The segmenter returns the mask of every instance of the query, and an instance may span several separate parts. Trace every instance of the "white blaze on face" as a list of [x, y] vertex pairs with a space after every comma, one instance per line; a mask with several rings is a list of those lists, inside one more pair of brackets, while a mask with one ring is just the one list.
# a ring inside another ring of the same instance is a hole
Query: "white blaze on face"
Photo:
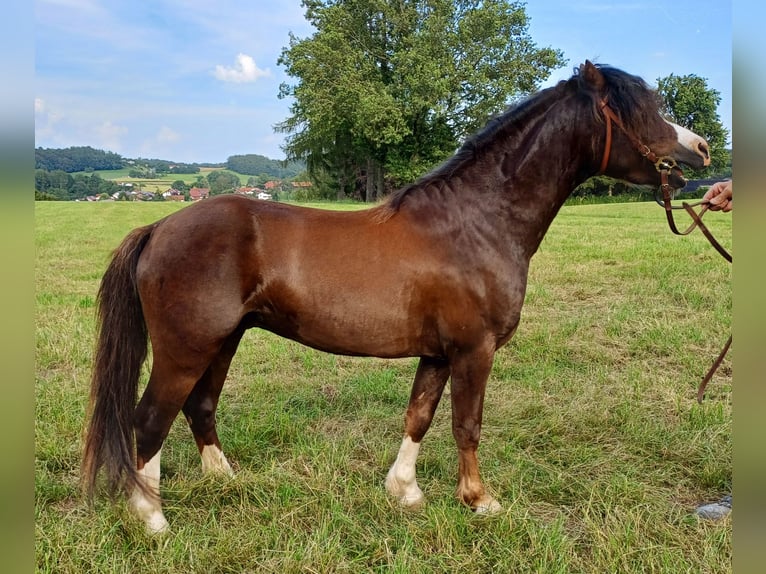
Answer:
[[678, 143], [693, 154], [703, 157], [703, 163], [706, 167], [710, 162], [709, 156], [700, 150], [707, 150], [708, 146], [706, 140], [688, 129], [667, 120], [664, 120], [673, 127], [676, 132]]
[[141, 488], [136, 488], [130, 497], [129, 505], [133, 513], [144, 522], [147, 530], [150, 534], [157, 534], [166, 531], [168, 527], [168, 523], [162, 512], [159, 494], [161, 449], [156, 455], [145, 464], [143, 468], [137, 471], [138, 479], [154, 496], [148, 496]]

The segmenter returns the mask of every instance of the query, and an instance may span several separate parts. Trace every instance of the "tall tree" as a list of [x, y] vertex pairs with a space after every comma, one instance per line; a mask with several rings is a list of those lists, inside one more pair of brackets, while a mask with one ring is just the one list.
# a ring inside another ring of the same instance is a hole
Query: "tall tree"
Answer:
[[171, 185], [171, 187], [177, 191], [181, 192], [185, 192], [189, 190], [189, 185], [183, 180], [175, 180]]
[[725, 169], [730, 159], [729, 153], [726, 148], [729, 132], [722, 124], [717, 110], [721, 100], [720, 92], [707, 86], [707, 79], [692, 74], [683, 76], [671, 75], [658, 79], [658, 92], [662, 98], [664, 111], [672, 121], [706, 138], [710, 146], [711, 164], [708, 168], [689, 174], [693, 176], [702, 176], [719, 172]]
[[551, 70], [565, 63], [560, 51], [535, 46], [528, 34], [528, 22], [523, 3], [504, 0], [302, 0], [307, 19], [317, 30], [310, 38], [301, 39], [291, 36], [289, 46], [284, 48], [278, 62], [297, 83], [280, 86], [280, 97], [294, 97], [290, 116], [275, 128], [288, 135], [284, 149], [289, 158], [305, 159], [311, 177], [334, 180], [339, 193], [360, 190], [368, 201], [383, 195], [386, 180], [397, 186], [432, 167], [450, 154], [461, 140], [515, 98], [534, 91]]
[[236, 188], [240, 186], [240, 179], [234, 173], [224, 170], [214, 170], [207, 175], [207, 179], [210, 191], [210, 195], [217, 195], [227, 193], [233, 193]]

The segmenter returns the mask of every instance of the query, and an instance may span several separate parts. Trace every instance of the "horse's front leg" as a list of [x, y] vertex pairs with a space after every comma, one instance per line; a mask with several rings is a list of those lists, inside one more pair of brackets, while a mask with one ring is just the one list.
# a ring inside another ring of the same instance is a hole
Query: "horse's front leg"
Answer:
[[417, 483], [415, 468], [421, 441], [429, 428], [450, 372], [449, 366], [446, 361], [424, 357], [420, 361], [415, 378], [405, 419], [405, 436], [395, 461], [386, 477], [385, 486], [388, 493], [397, 498], [402, 506], [411, 508], [419, 506], [424, 500], [423, 494]]
[[460, 500], [478, 513], [493, 513], [501, 510], [500, 504], [487, 493], [480, 477], [477, 453], [481, 432], [483, 405], [486, 386], [493, 360], [495, 348], [488, 346], [471, 353], [462, 353], [451, 360], [451, 390], [453, 435], [457, 444], [459, 461], [457, 495]]

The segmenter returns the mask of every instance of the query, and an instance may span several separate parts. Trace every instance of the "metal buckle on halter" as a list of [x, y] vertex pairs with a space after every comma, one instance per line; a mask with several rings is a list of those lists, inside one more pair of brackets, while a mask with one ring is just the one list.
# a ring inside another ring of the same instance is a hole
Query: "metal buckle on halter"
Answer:
[[674, 168], [678, 167], [677, 163], [672, 157], [664, 156], [658, 159], [655, 163], [655, 167], [658, 172], [670, 172]]

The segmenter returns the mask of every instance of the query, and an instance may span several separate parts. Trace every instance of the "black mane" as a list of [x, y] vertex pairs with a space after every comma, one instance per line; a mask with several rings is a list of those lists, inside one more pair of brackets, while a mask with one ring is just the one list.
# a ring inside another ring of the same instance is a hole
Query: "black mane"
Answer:
[[399, 189], [391, 194], [387, 202], [388, 208], [394, 211], [398, 210], [406, 196], [414, 191], [449, 178], [461, 168], [475, 161], [480, 153], [499, 138], [507, 135], [510, 130], [522, 123], [522, 119], [531, 115], [542, 105], [548, 106], [548, 102], [556, 97], [556, 91], [560, 86], [554, 88], [548, 88], [532, 95], [507, 109], [504, 113], [491, 119], [484, 127], [466, 140], [454, 155], [432, 171], [423, 176], [411, 184]]
[[[511, 106], [504, 112], [489, 121], [486, 126], [465, 141], [455, 154], [439, 166], [413, 183], [393, 192], [384, 205], [393, 212], [398, 211], [404, 199], [414, 191], [450, 178], [459, 169], [476, 161], [480, 153], [499, 138], [506, 137], [523, 124], [526, 117], [536, 114], [540, 107], [547, 107], [565, 91], [575, 91], [591, 101], [593, 113], [597, 121], [603, 121], [599, 106], [600, 102], [580, 74], [579, 68], [575, 68], [573, 76], [555, 86], [542, 90]], [[627, 129], [640, 137], [646, 134], [650, 119], [656, 117], [660, 104], [659, 98], [643, 79], [610, 66], [596, 64], [605, 81], [604, 94], [611, 108], [620, 118]]]

